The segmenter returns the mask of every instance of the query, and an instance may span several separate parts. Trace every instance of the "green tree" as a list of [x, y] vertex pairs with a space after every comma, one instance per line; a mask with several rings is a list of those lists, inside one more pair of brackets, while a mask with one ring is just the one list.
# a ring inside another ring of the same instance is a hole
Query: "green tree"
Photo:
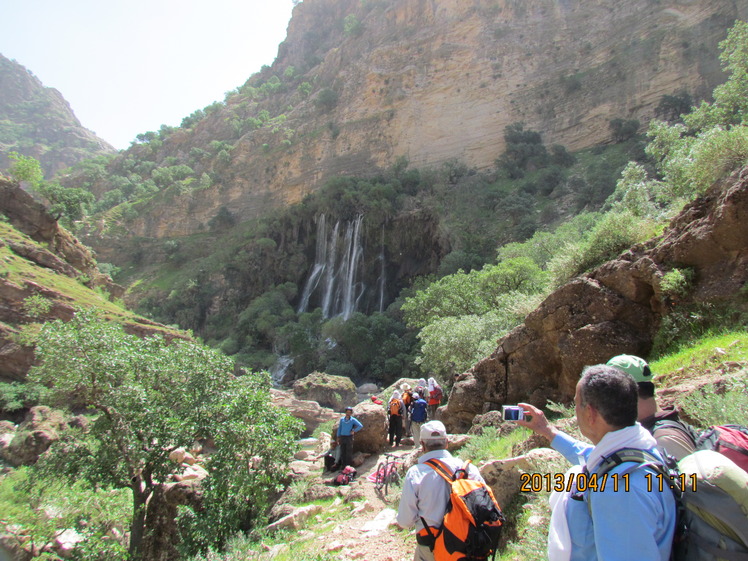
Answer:
[[65, 453], [47, 455], [60, 471], [95, 486], [106, 485], [132, 491], [132, 513], [130, 554], [139, 559], [145, 528], [146, 504], [158, 485], [167, 480], [174, 467], [168, 458], [171, 451], [181, 446], [189, 447], [198, 439], [212, 439], [217, 450], [207, 462], [211, 475], [205, 481], [204, 509], [191, 515], [187, 541], [196, 548], [219, 544], [237, 530], [249, 528], [267, 501], [268, 494], [276, 489], [300, 425], [285, 412], [270, 405], [268, 377], [252, 374], [235, 378], [233, 362], [218, 352], [198, 344], [177, 340], [168, 343], [161, 337], [140, 338], [126, 334], [121, 326], [108, 322], [87, 311], [78, 311], [72, 321], [47, 323], [37, 339], [36, 353], [40, 363], [29, 374], [30, 381], [48, 386], [50, 404], [68, 406], [73, 403], [95, 410], [99, 414], [88, 430], [73, 442], [61, 442]]
[[12, 163], [8, 170], [12, 178], [19, 182], [24, 181], [28, 182], [32, 188], [37, 188], [43, 181], [43, 173], [40, 165], [38, 161], [32, 157], [28, 157], [12, 151], [7, 154]]

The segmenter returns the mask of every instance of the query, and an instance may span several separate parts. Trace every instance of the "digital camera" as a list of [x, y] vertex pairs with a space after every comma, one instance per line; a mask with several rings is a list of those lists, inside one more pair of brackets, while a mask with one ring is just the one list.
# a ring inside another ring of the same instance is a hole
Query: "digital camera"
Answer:
[[524, 410], [521, 406], [503, 405], [502, 408], [502, 416], [503, 420], [515, 421], [524, 419]]

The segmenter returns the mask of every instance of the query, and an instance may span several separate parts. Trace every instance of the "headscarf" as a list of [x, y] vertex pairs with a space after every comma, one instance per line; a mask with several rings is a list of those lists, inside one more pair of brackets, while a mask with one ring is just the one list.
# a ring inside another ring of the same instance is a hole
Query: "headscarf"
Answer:
[[400, 399], [401, 395], [401, 393], [397, 390], [395, 390], [392, 395], [391, 399], [389, 400], [392, 401], [398, 399]]
[[435, 379], [432, 377], [431, 376], [428, 380], [428, 387], [429, 393], [432, 393], [435, 389], [437, 384], [436, 383]]
[[417, 386], [421, 387], [425, 387], [426, 385], [426, 380], [423, 378], [422, 378], [418, 380], [417, 385]]

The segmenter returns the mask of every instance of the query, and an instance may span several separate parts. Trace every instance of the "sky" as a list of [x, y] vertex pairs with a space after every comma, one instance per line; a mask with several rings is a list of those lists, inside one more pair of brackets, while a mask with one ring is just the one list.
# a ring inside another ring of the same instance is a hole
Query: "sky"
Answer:
[[26, 67], [46, 86], [57, 89], [68, 102], [81, 124], [118, 149], [126, 149], [138, 134], [158, 130], [162, 125], [179, 126], [183, 118], [217, 101], [224, 101], [225, 93], [240, 86], [263, 66], [272, 64], [285, 37], [293, 6], [293, 0], [0, 0], [0, 53]]

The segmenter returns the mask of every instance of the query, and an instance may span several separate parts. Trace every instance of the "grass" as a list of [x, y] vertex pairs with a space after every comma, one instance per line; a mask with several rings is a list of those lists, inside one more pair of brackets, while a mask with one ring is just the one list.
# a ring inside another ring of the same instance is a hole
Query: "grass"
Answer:
[[723, 364], [731, 362], [748, 362], [748, 332], [744, 330], [734, 330], [723, 333], [704, 337], [692, 344], [684, 345], [673, 352], [649, 364], [655, 377], [654, 381], [659, 386], [667, 386], [683, 378], [693, 377], [696, 373], [706, 373], [719, 368]]
[[470, 441], [459, 453], [460, 457], [469, 458], [475, 464], [486, 460], [511, 457], [513, 446], [525, 440], [532, 434], [530, 430], [523, 427], [518, 427], [505, 437], [499, 438], [498, 431], [495, 427], [486, 427], [481, 435], [474, 436]]

